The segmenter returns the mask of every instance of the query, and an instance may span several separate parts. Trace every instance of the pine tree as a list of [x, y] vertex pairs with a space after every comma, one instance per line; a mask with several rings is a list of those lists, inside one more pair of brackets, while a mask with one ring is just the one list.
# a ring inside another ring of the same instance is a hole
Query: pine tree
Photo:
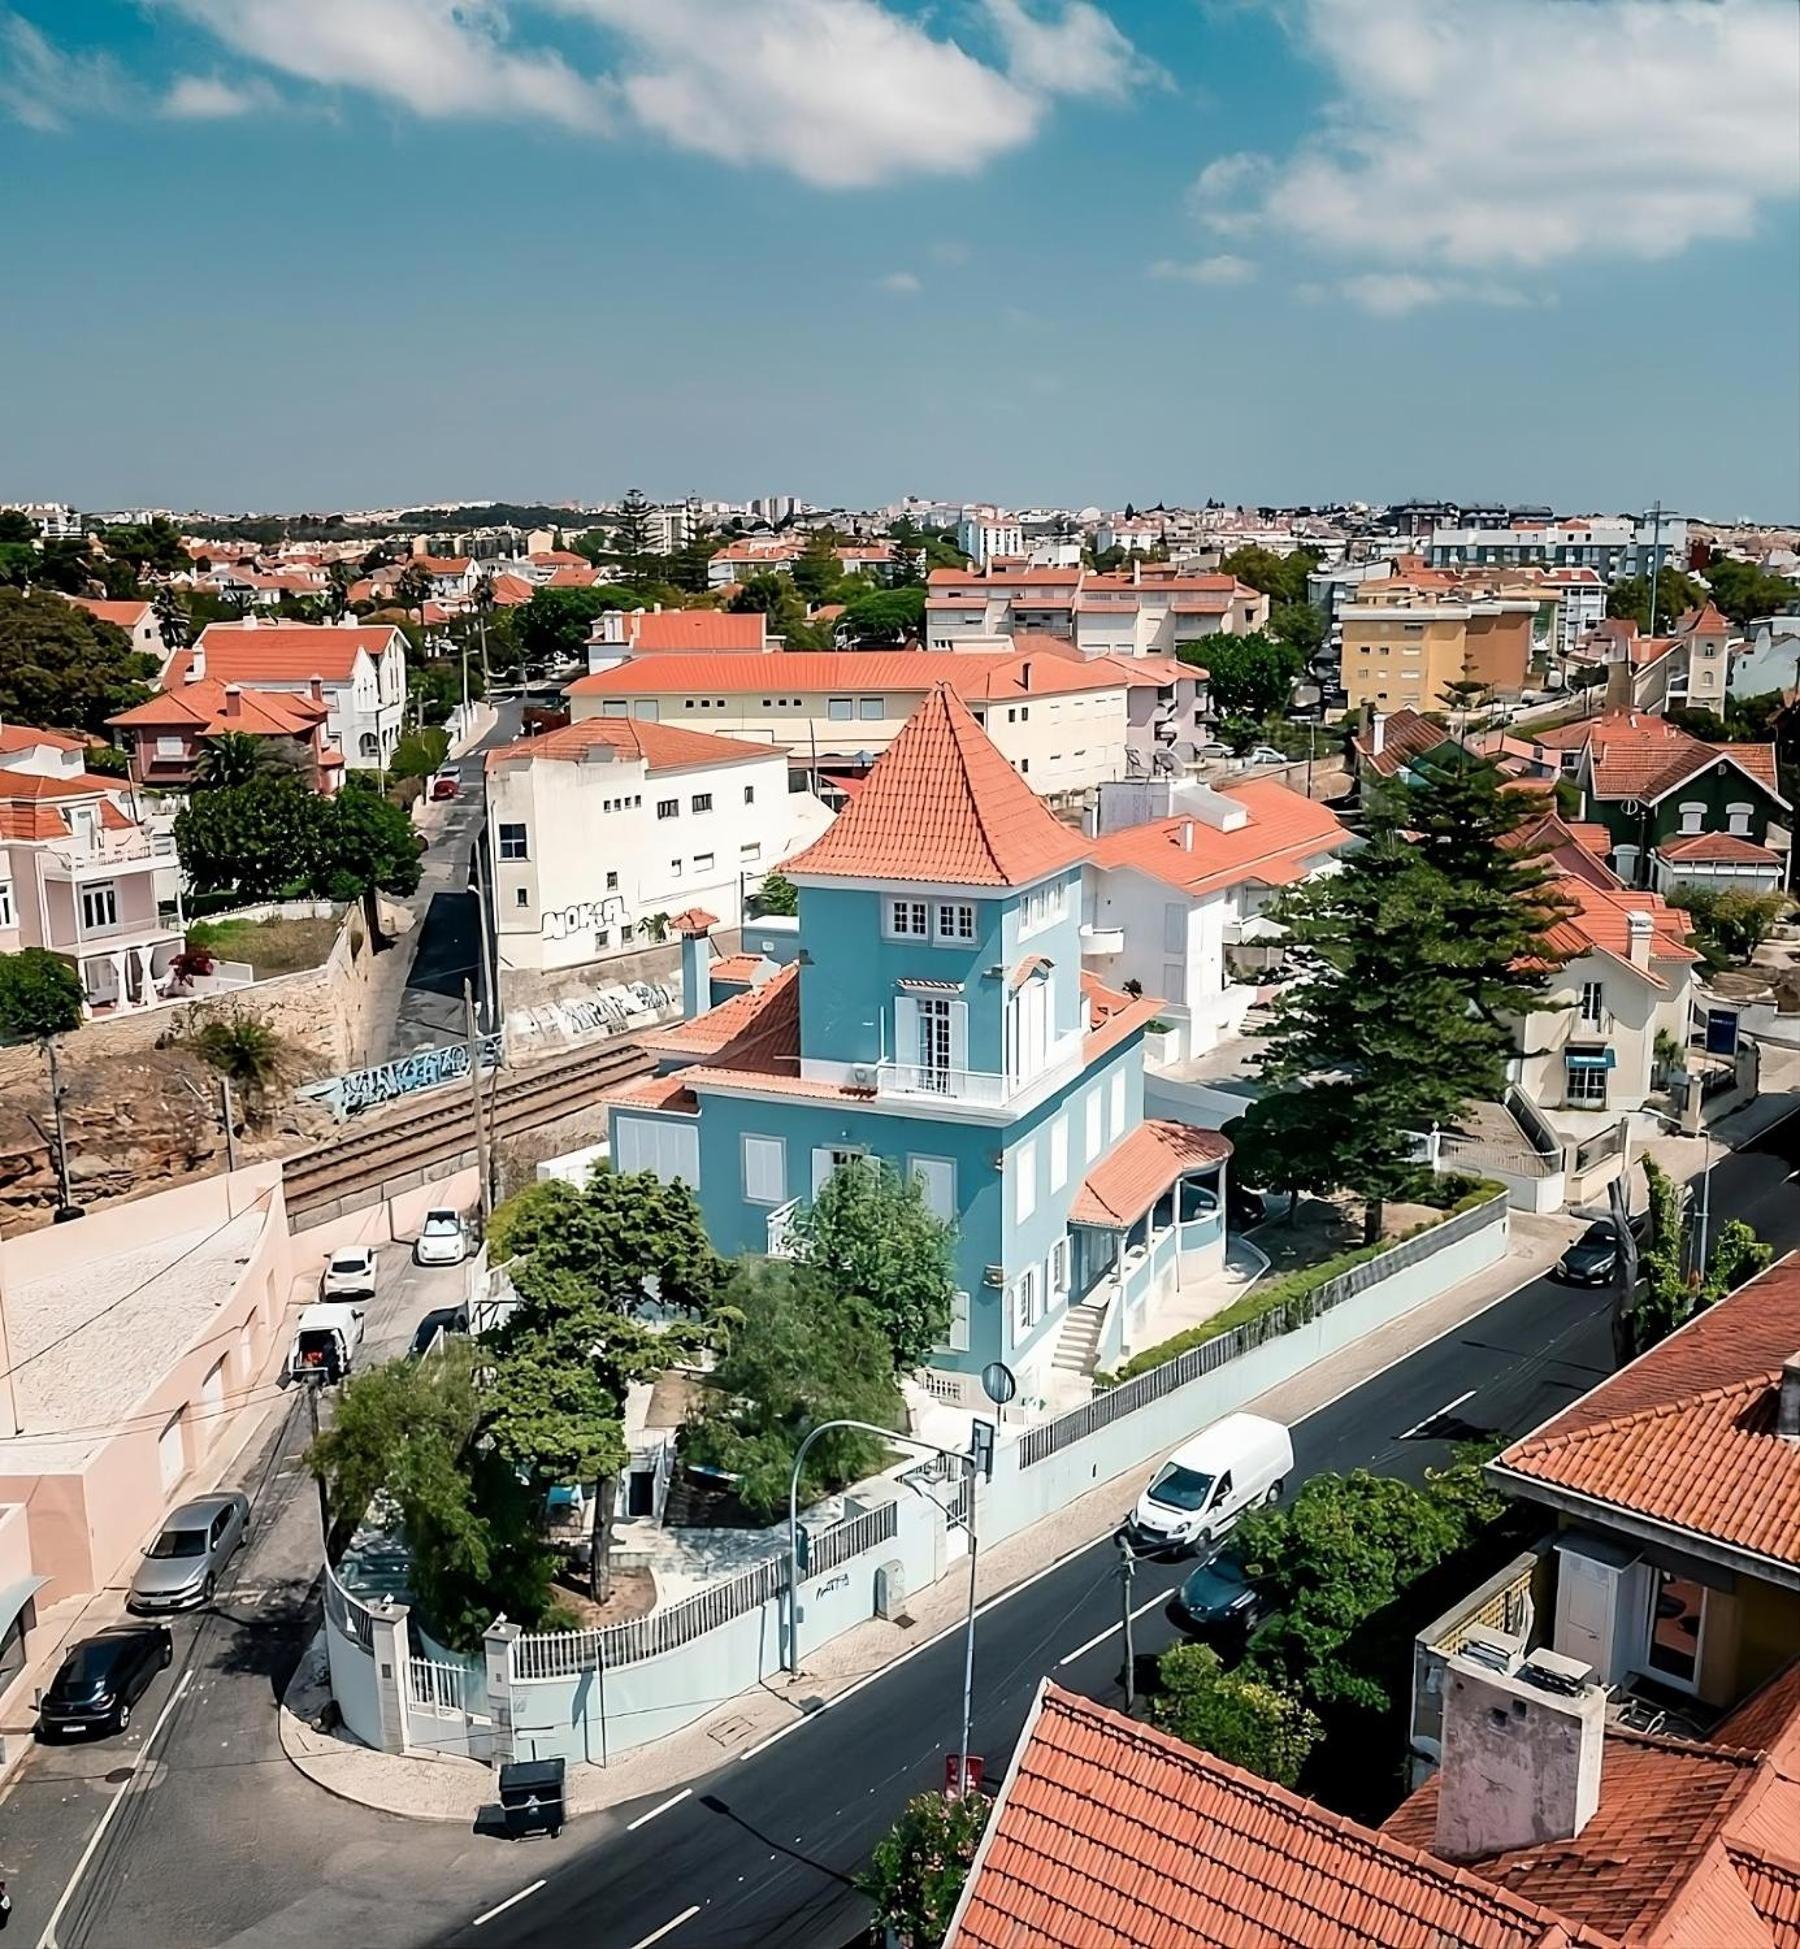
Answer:
[[660, 578], [662, 558], [654, 547], [650, 503], [640, 490], [632, 487], [620, 502], [614, 524], [613, 547], [618, 559], [620, 582], [635, 589], [642, 589]]

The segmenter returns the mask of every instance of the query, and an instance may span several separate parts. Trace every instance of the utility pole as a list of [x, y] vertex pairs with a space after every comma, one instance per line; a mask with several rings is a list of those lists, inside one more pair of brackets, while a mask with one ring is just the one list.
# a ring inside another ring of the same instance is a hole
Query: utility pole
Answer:
[[465, 977], [463, 988], [467, 1047], [469, 1055], [473, 1110], [480, 1192], [480, 1207], [484, 1230], [492, 1212], [492, 1192], [488, 1133], [486, 1125], [481, 1066], [482, 1040], [476, 1016], [472, 983]]
[[64, 1108], [65, 1090], [60, 1080], [57, 1046], [55, 1036], [48, 1036], [44, 1040], [48, 1069], [53, 1120], [55, 1160], [58, 1177], [60, 1202], [53, 1216], [53, 1223], [63, 1223], [82, 1218], [86, 1214], [73, 1200], [68, 1159], [68, 1148]]
[[1124, 1678], [1125, 1712], [1128, 1717], [1133, 1713], [1135, 1704], [1135, 1661], [1131, 1596], [1135, 1564], [1133, 1551], [1129, 1538], [1121, 1532], [1115, 1539], [1120, 1555], [1121, 1605], [1124, 1651]]
[[228, 1172], [234, 1172], [239, 1168], [234, 1123], [234, 1107], [230, 1079], [221, 1075], [219, 1086], [221, 1105], [221, 1114], [226, 1145]]
[[1659, 589], [1661, 562], [1661, 530], [1663, 509], [1659, 498], [1652, 508], [1653, 535], [1652, 542], [1648, 635], [1652, 637], [1656, 635], [1658, 619]]
[[[308, 1402], [311, 1440], [316, 1443], [321, 1433], [319, 1399], [323, 1383], [323, 1374], [309, 1373], [303, 1388]], [[329, 1499], [323, 1475], [315, 1474], [321, 1529], [321, 1551], [328, 1549], [330, 1527]]]

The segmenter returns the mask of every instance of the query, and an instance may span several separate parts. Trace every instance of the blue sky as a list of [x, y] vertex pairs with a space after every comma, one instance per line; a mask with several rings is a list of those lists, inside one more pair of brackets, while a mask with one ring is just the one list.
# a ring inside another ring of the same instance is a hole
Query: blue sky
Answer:
[[219, 507], [347, 506], [432, 498], [781, 493], [861, 503], [913, 493], [1028, 503], [1497, 496], [1582, 509], [1664, 502], [1718, 516], [1800, 519], [1800, 16], [1793, 0], [592, 0], [588, 0], [0, 0], [0, 181], [8, 184], [8, 274], [0, 284], [0, 495]]

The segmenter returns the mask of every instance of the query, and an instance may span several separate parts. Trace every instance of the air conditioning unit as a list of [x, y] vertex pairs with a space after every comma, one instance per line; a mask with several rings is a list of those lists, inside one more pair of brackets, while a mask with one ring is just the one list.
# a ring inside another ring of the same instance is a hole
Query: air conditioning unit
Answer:
[[876, 1082], [877, 1072], [874, 1067], [866, 1065], [854, 1065], [851, 1069], [851, 1078], [854, 1085], [860, 1088], [873, 1088]]
[[1005, 1271], [1003, 1266], [990, 1264], [983, 1269], [983, 1284], [990, 1287], [1003, 1288], [1005, 1284]]

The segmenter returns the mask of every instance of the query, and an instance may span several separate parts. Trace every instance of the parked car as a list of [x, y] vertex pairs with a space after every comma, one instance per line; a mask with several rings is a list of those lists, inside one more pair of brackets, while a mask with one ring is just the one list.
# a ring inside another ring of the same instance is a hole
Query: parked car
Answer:
[[372, 1247], [351, 1247], [336, 1250], [328, 1255], [320, 1286], [321, 1300], [371, 1298], [375, 1295], [377, 1254]]
[[210, 1604], [219, 1575], [246, 1538], [251, 1508], [242, 1493], [219, 1493], [194, 1499], [172, 1512], [143, 1556], [128, 1592], [127, 1608], [137, 1614], [178, 1611]]
[[1228, 759], [1231, 755], [1231, 749], [1227, 744], [1215, 740], [1200, 743], [1196, 747], [1196, 752], [1199, 757], [1207, 759]]
[[1247, 1574], [1243, 1560], [1229, 1545], [1194, 1568], [1171, 1600], [1170, 1611], [1175, 1622], [1186, 1633], [1204, 1640], [1223, 1652], [1240, 1655], [1250, 1635], [1267, 1612], [1265, 1595]]
[[430, 782], [429, 798], [434, 801], [454, 800], [460, 795], [461, 779], [457, 771], [452, 769], [436, 772]]
[[40, 1741], [69, 1733], [124, 1733], [131, 1724], [132, 1708], [158, 1673], [173, 1661], [173, 1639], [166, 1625], [113, 1626], [77, 1643], [64, 1658], [40, 1703], [36, 1732]]
[[422, 1318], [415, 1330], [409, 1350], [409, 1358], [420, 1359], [430, 1352], [440, 1336], [467, 1335], [470, 1330], [469, 1314], [465, 1306], [435, 1308]]
[[1274, 1200], [1269, 1193], [1241, 1184], [1233, 1177], [1227, 1182], [1227, 1226], [1231, 1232], [1240, 1232], [1253, 1229], [1272, 1215]]
[[1245, 762], [1253, 766], [1283, 765], [1290, 762], [1288, 756], [1276, 748], [1265, 744], [1260, 744], [1253, 747], [1246, 755]]
[[468, 1252], [468, 1237], [461, 1215], [453, 1208], [437, 1208], [427, 1212], [414, 1248], [414, 1262], [419, 1265], [457, 1265], [464, 1260]]
[[1164, 1463], [1137, 1502], [1127, 1525], [1132, 1544], [1147, 1551], [1209, 1554], [1246, 1509], [1278, 1500], [1294, 1465], [1290, 1433], [1282, 1424], [1249, 1413], [1224, 1416], [1183, 1445]]
[[364, 1336], [364, 1310], [361, 1305], [343, 1301], [314, 1304], [302, 1309], [290, 1350], [288, 1370], [291, 1379], [321, 1379], [328, 1384], [341, 1380], [351, 1369]]
[[[1619, 1240], [1612, 1220], [1600, 1220], [1592, 1224], [1564, 1253], [1553, 1268], [1553, 1277], [1567, 1284], [1597, 1287], [1611, 1285], [1617, 1275], [1619, 1263]], [[1634, 1237], [1642, 1234], [1642, 1220], [1634, 1219], [1631, 1224]]]

